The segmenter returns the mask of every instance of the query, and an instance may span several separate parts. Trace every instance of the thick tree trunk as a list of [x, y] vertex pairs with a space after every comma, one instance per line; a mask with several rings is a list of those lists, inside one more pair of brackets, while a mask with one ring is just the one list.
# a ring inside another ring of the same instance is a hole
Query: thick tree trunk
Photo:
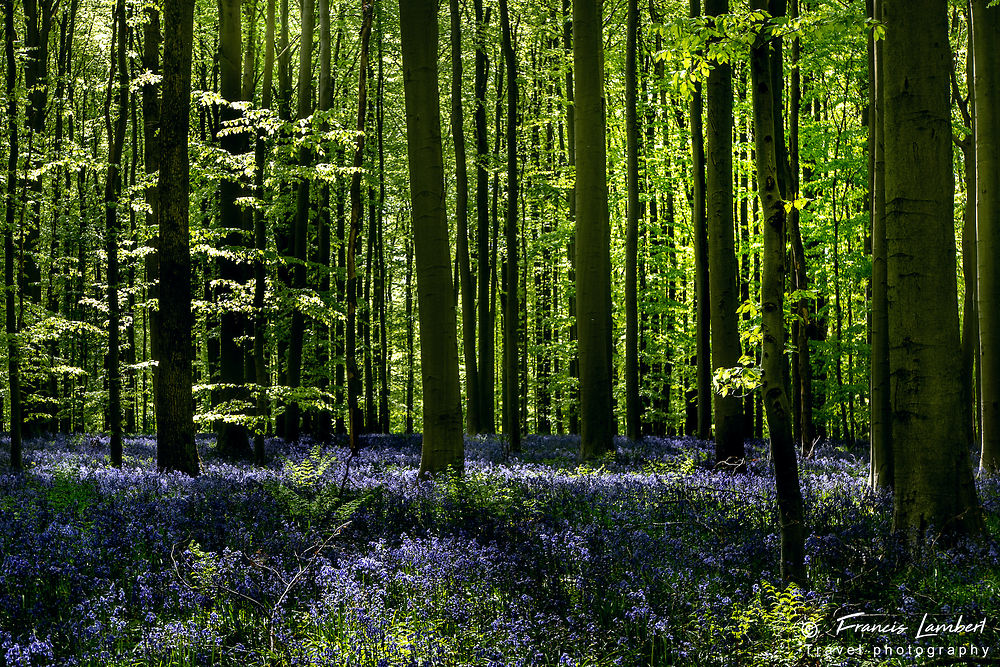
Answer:
[[7, 336], [8, 382], [10, 405], [10, 467], [17, 472], [23, 468], [20, 378], [20, 353], [16, 335], [17, 331], [14, 260], [15, 255], [13, 234], [15, 226], [15, 215], [18, 181], [18, 164], [17, 83], [16, 65], [14, 44], [16, 40], [13, 2], [7, 2], [4, 6], [4, 22], [6, 73], [6, 90], [9, 151], [6, 177], [7, 181], [5, 209], [4, 248], [5, 328]]
[[199, 460], [194, 438], [194, 404], [192, 398], [192, 366], [193, 362], [191, 296], [191, 267], [188, 222], [189, 190], [188, 132], [189, 127], [194, 0], [164, 0], [164, 38], [162, 89], [160, 120], [160, 160], [159, 195], [160, 225], [159, 253], [160, 285], [169, 285], [170, 289], [162, 290], [159, 298], [160, 352], [156, 397], [157, 425], [157, 465], [160, 470], [176, 470], [192, 475], [199, 474]]
[[982, 442], [981, 467], [990, 472], [1000, 471], [1000, 269], [997, 265], [997, 255], [1000, 251], [1000, 68], [1000, 8], [988, 6], [987, 0], [972, 0], [974, 56], [976, 208], [976, 235], [978, 263], [978, 297], [980, 330]]
[[400, 15], [406, 113], [407, 141], [420, 324], [420, 344], [423, 396], [423, 442], [419, 476], [431, 475], [450, 469], [460, 473], [464, 467], [464, 455], [455, 308], [452, 292], [448, 231], [444, 201], [444, 174], [441, 141], [438, 84], [438, 25], [436, 0], [400, 0]]
[[[220, 316], [220, 382], [227, 386], [217, 394], [225, 401], [242, 400], [245, 366], [244, 353], [238, 341], [246, 334], [247, 320], [233, 301], [234, 291], [233, 285], [246, 280], [245, 270], [232, 255], [219, 259], [218, 268], [223, 287], [217, 296], [224, 306]], [[221, 110], [220, 117], [224, 125], [239, 121], [241, 113], [229, 105], [242, 97], [241, 75], [242, 55], [242, 0], [220, 0], [219, 5], [219, 43], [220, 93], [226, 104]], [[243, 188], [233, 176], [223, 178], [219, 186], [220, 222], [225, 234], [225, 245], [234, 253], [246, 243], [243, 225], [243, 214], [236, 201], [243, 193]], [[238, 415], [230, 414], [218, 424], [217, 450], [224, 456], [239, 458], [250, 458], [249, 433], [246, 425], [229, 420], [238, 419]], [[227, 133], [220, 138], [220, 146], [233, 157], [247, 151], [246, 134], [241, 133]]]
[[[763, 220], [763, 262], [761, 292], [762, 332], [762, 392], [767, 421], [779, 512], [782, 579], [803, 584], [805, 579], [804, 552], [805, 533], [803, 503], [799, 484], [796, 451], [784, 378], [784, 323], [785, 233], [786, 211], [778, 187], [778, 170], [776, 150], [774, 98], [769, 73], [770, 27], [764, 26], [751, 50], [751, 69], [755, 144], [758, 194], [761, 200]], [[754, 9], [763, 9], [763, 0], [756, 0]]]
[[578, 344], [580, 381], [581, 459], [586, 460], [614, 449], [615, 420], [612, 411], [610, 240], [606, 155], [603, 43], [601, 0], [574, 0], [573, 5], [577, 172], [576, 193], [576, 273]]
[[946, 2], [942, 0], [885, 0], [885, 114], [884, 123], [888, 300], [894, 484], [894, 527], [914, 545], [923, 544], [942, 532], [949, 534], [979, 533], [983, 528], [966, 443], [961, 441], [960, 371], [954, 226], [949, 80], [950, 62]]
[[[719, 63], [709, 74], [707, 86], [708, 102], [707, 195], [708, 221], [708, 252], [712, 360], [713, 369], [738, 367], [741, 354], [738, 326], [738, 308], [737, 264], [734, 248], [733, 178], [732, 155], [733, 104], [731, 66], [727, 63]], [[740, 466], [744, 457], [743, 433], [741, 401], [738, 392], [730, 392], [728, 396], [714, 395], [716, 461]], [[705, 0], [705, 13], [711, 17], [729, 13], [728, 0]]]

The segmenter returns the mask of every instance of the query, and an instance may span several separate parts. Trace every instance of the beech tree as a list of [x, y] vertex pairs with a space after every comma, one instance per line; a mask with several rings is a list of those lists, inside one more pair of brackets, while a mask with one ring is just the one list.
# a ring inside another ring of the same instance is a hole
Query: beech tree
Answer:
[[606, 153], [602, 5], [601, 0], [573, 0], [573, 19], [576, 179], [576, 313], [578, 332], [580, 387], [581, 459], [587, 459], [613, 450], [614, 420], [612, 414], [611, 371], [611, 332], [610, 239]]
[[1000, 303], [1000, 270], [996, 260], [1000, 247], [1000, 136], [1000, 25], [1000, 9], [983, 0], [973, 0], [971, 4], [972, 17], [975, 120], [975, 211], [978, 266], [978, 299], [982, 394], [982, 444], [981, 467], [990, 472], [1000, 471]]
[[952, 534], [978, 533], [982, 526], [967, 448], [960, 438], [961, 422], [958, 325], [949, 92], [950, 56], [948, 38], [948, 9], [945, 0], [885, 0], [884, 126], [889, 352], [891, 387], [895, 530], [905, 535], [912, 544], [923, 544], [941, 531]]
[[194, 405], [192, 395], [192, 360], [191, 266], [188, 218], [189, 172], [188, 143], [190, 104], [194, 0], [164, 0], [164, 41], [160, 112], [159, 237], [159, 283], [171, 287], [160, 291], [158, 320], [160, 348], [156, 394], [157, 428], [157, 465], [162, 470], [177, 470], [193, 476], [199, 474], [200, 462], [194, 439]]
[[418, 299], [423, 396], [423, 441], [419, 476], [431, 475], [450, 469], [460, 472], [464, 469], [464, 458], [456, 322], [447, 222], [444, 204], [444, 179], [438, 85], [438, 0], [400, 0], [400, 14], [406, 117], [406, 127]]
[[23, 468], [20, 384], [19, 348], [16, 335], [17, 331], [14, 266], [15, 251], [14, 247], [15, 205], [18, 182], [19, 137], [17, 111], [17, 78], [14, 46], [16, 39], [13, 2], [6, 2], [4, 8], [4, 18], [6, 74], [5, 78], [8, 128], [8, 161], [6, 174], [4, 246], [5, 331], [7, 335], [8, 375], [10, 406], [10, 467], [16, 471]]
[[[784, 377], [784, 347], [785, 339], [784, 306], [786, 206], [780, 195], [775, 132], [777, 126], [770, 66], [775, 42], [770, 24], [764, 23], [751, 49], [751, 73], [758, 196], [761, 200], [763, 235], [763, 255], [761, 281], [761, 302], [763, 339], [761, 392], [767, 421], [772, 465], [775, 476], [780, 526], [782, 579], [801, 582], [805, 580], [804, 546], [805, 534], [803, 503], [799, 484], [795, 445], [792, 432], [790, 404]], [[764, 0], [755, 0], [754, 9], [764, 9]]]
[[[732, 138], [733, 132], [733, 96], [731, 66], [725, 62], [716, 64], [708, 76], [707, 93], [708, 134], [707, 139], [707, 189], [708, 251], [712, 366], [715, 371], [737, 367], [742, 353], [739, 336], [737, 273], [734, 234]], [[714, 396], [716, 461], [738, 466], [744, 457], [742, 407], [738, 393], [734, 392], [725, 397], [718, 391]], [[728, 0], [705, 0], [705, 14], [713, 18], [729, 12]]]

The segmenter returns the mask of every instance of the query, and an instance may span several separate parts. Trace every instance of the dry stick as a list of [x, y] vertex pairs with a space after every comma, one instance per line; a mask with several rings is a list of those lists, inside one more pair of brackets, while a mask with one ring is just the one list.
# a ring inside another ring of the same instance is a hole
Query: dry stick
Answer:
[[[256, 560], [252, 559], [244, 553], [243, 557], [252, 566], [272, 573], [285, 587], [274, 604], [269, 608], [258, 600], [221, 584], [216, 585], [218, 590], [232, 594], [252, 604], [267, 616], [269, 650], [274, 651], [275, 640], [274, 625], [280, 607], [300, 579], [311, 569], [322, 553], [342, 531], [350, 525], [349, 521], [340, 525], [325, 539], [295, 556], [299, 564], [296, 573], [288, 580], [277, 570], [265, 564], [263, 558]], [[176, 547], [185, 541], [191, 541], [190, 533], [185, 540], [172, 544], [170, 554], [173, 570], [179, 581], [191, 592], [197, 593], [198, 589], [181, 574], [175, 554]], [[351, 463], [356, 454], [352, 451], [346, 462], [344, 474], [338, 490], [338, 500], [342, 499], [348, 478]], [[307, 555], [309, 557], [302, 564], [302, 557]]]

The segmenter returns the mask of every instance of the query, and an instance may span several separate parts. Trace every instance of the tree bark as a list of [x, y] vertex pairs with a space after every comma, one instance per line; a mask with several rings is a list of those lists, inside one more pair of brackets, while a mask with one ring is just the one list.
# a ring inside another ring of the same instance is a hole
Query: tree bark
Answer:
[[23, 468], [20, 369], [20, 353], [17, 334], [15, 264], [15, 257], [13, 233], [15, 226], [15, 203], [17, 199], [19, 146], [17, 115], [17, 77], [14, 45], [16, 40], [13, 2], [6, 2], [4, 6], [4, 22], [6, 73], [6, 91], [9, 151], [6, 177], [7, 181], [5, 209], [4, 248], [5, 328], [7, 336], [8, 378], [10, 405], [10, 468], [18, 472]]
[[507, 157], [507, 201], [505, 223], [506, 257], [505, 288], [506, 292], [503, 339], [504, 349], [504, 430], [508, 440], [510, 451], [520, 451], [520, 392], [518, 354], [518, 327], [519, 313], [517, 212], [519, 187], [517, 168], [517, 117], [518, 87], [515, 55], [513, 51], [510, 20], [507, 0], [500, 0], [500, 7], [502, 34], [502, 49], [506, 65], [507, 77], [507, 120], [506, 135]]
[[[291, 243], [295, 263], [292, 273], [292, 287], [296, 290], [304, 290], [306, 286], [306, 269], [309, 220], [310, 179], [304, 177], [296, 183], [296, 212]], [[300, 121], [309, 117], [312, 112], [311, 84], [312, 76], [312, 47], [315, 15], [313, 0], [302, 0], [297, 116]], [[303, 311], [297, 306], [292, 309], [291, 318], [287, 362], [288, 386], [293, 390], [301, 386], [302, 355], [305, 326]], [[300, 407], [295, 399], [287, 404], [285, 418], [285, 438], [294, 441], [298, 439], [300, 431]], [[298, 158], [300, 167], [307, 169], [311, 161], [311, 152], [307, 146], [301, 146]]]
[[[786, 213], [779, 189], [775, 131], [777, 127], [769, 66], [772, 44], [770, 26], [764, 25], [751, 49], [751, 69], [757, 184], [763, 215], [763, 261], [761, 291], [762, 331], [762, 365], [763, 373], [761, 389], [767, 421], [780, 522], [781, 572], [783, 580], [803, 584], [805, 580], [804, 553], [805, 532], [803, 502], [799, 484], [795, 442], [793, 438], [789, 402], [784, 379], [784, 325], [785, 231]], [[763, 9], [764, 0], [756, 0], [754, 9]]]
[[[253, 364], [257, 392], [255, 408], [256, 418], [253, 446], [255, 463], [264, 464], [266, 457], [264, 436], [267, 431], [270, 403], [267, 393], [270, 381], [265, 352], [267, 316], [264, 306], [266, 283], [266, 264], [264, 256], [267, 246], [267, 231], [265, 214], [261, 207], [254, 211], [254, 243], [255, 247], [254, 270], [254, 287], [252, 306], [254, 322]], [[275, 0], [267, 0], [265, 24], [265, 48], [261, 108], [269, 110], [272, 106], [272, 81], [275, 55], [274, 50]], [[266, 157], [266, 140], [264, 130], [259, 130], [255, 142], [255, 163], [254, 182], [257, 198], [264, 199], [264, 165]]]
[[366, 0], [362, 0], [362, 23], [360, 41], [357, 126], [357, 134], [350, 188], [351, 212], [347, 248], [347, 282], [346, 287], [348, 304], [345, 363], [348, 399], [348, 426], [351, 452], [359, 450], [358, 434], [363, 418], [358, 405], [360, 390], [360, 379], [356, 348], [356, 323], [357, 299], [359, 288], [357, 272], [357, 245], [360, 232], [362, 213], [361, 190], [361, 169], [364, 157], [368, 78], [369, 44], [373, 14], [371, 5]]
[[[112, 464], [118, 467], [122, 464], [122, 438], [120, 338], [118, 237], [119, 232], [118, 201], [121, 189], [121, 164], [128, 113], [127, 108], [129, 97], [129, 77], [125, 58], [126, 52], [127, 27], [125, 7], [125, 0], [117, 0], [115, 12], [115, 33], [112, 40], [113, 47], [112, 69], [117, 75], [118, 91], [113, 90], [114, 76], [110, 79], [106, 106], [109, 141], [108, 167], [104, 193], [104, 205], [106, 217], [107, 287], [108, 309], [108, 351], [106, 359], [109, 407], [110, 448]], [[112, 93], [117, 94], [117, 115], [112, 126], [110, 110]]]
[[935, 539], [941, 532], [951, 535], [981, 532], [982, 524], [966, 443], [961, 441], [960, 369], [955, 250], [949, 82], [950, 58], [945, 0], [885, 0], [885, 116], [884, 120], [889, 349], [891, 387], [894, 489], [894, 528], [915, 547]]
[[461, 16], [458, 0], [449, 0], [450, 16], [452, 74], [451, 89], [451, 125], [456, 164], [456, 247], [458, 258], [461, 290], [463, 350], [466, 374], [467, 433], [473, 434], [481, 432], [480, 411], [481, 405], [476, 350], [476, 334], [475, 285], [473, 285], [468, 243], [468, 181], [462, 100], [462, 86], [463, 82]]
[[479, 392], [480, 405], [479, 424], [481, 433], [495, 432], [494, 397], [494, 324], [491, 314], [489, 292], [489, 278], [492, 272], [490, 259], [489, 174], [489, 154], [486, 107], [489, 61], [486, 49], [486, 29], [491, 13], [491, 7], [484, 13], [482, 0], [474, 0], [473, 4], [476, 17], [474, 139], [476, 146], [476, 187], [477, 251], [478, 349], [479, 355], [477, 370], [480, 385]]
[[[802, 453], [806, 454], [812, 447], [815, 437], [812, 403], [812, 366], [808, 333], [811, 322], [809, 299], [801, 295], [795, 304], [796, 314], [793, 324], [793, 341], [796, 351], [795, 358], [798, 381], [798, 402], [799, 442]], [[800, 195], [799, 131], [801, 112], [800, 38], [796, 35], [792, 44], [792, 66], [790, 94], [790, 106], [789, 151], [791, 199], [797, 200]], [[793, 288], [801, 292], [808, 288], [807, 264], [800, 226], [800, 208], [794, 205], [788, 215], [788, 235], [792, 250]], [[792, 0], [792, 19], [799, 17], [799, 0]]]
[[[245, 376], [244, 353], [238, 341], [245, 335], [248, 323], [245, 315], [239, 311], [233, 297], [237, 284], [244, 282], [247, 277], [238, 254], [246, 242], [243, 214], [236, 200], [244, 193], [236, 174], [231, 173], [224, 176], [219, 185], [220, 223], [225, 233], [224, 240], [228, 255], [219, 259], [218, 268], [222, 286], [217, 296], [223, 307], [220, 317], [220, 381], [226, 386], [217, 394], [225, 401], [243, 400]], [[223, 127], [238, 122], [242, 113], [230, 105], [242, 99], [241, 71], [242, 61], [242, 0], [219, 0], [219, 43], [220, 93], [224, 101], [220, 114]], [[234, 421], [241, 417], [227, 409], [228, 415], [218, 424], [217, 449], [222, 455], [234, 458], [250, 458], [249, 433], [245, 424]], [[220, 139], [220, 147], [234, 158], [248, 149], [244, 132], [224, 134]]]
[[[733, 177], [732, 158], [733, 106], [731, 66], [727, 63], [718, 63], [710, 72], [707, 85], [708, 103], [707, 193], [708, 223], [708, 252], [712, 361], [713, 369], [738, 367], [741, 354], [737, 309], [738, 305], [737, 264], [734, 247]], [[714, 394], [716, 461], [730, 465], [740, 465], [744, 457], [744, 451], [741, 401], [737, 391], [728, 395]], [[729, 12], [728, 0], [705, 0], [705, 14], [713, 17]]]
[[[695, 368], [696, 384], [696, 436], [703, 439], [709, 438], [711, 434], [712, 408], [712, 391], [711, 312], [709, 262], [709, 244], [706, 205], [706, 177], [705, 142], [702, 111], [703, 105], [701, 82], [696, 82], [693, 87], [689, 110], [691, 130], [693, 195], [692, 200], [692, 228], [695, 262], [694, 285], [696, 354]], [[699, 0], [690, 0], [690, 17], [695, 18], [701, 13]]]
[[160, 122], [160, 159], [159, 198], [160, 206], [159, 253], [160, 285], [170, 285], [169, 290], [162, 290], [159, 299], [160, 353], [156, 395], [157, 429], [157, 465], [160, 470], [177, 470], [193, 476], [199, 473], [199, 460], [194, 438], [194, 404], [192, 398], [192, 366], [193, 362], [191, 296], [191, 268], [188, 223], [189, 187], [188, 132], [189, 126], [194, 0], [164, 0], [164, 38], [162, 92]]
[[1000, 8], [990, 6], [986, 0], [972, 0], [972, 24], [974, 55], [976, 211], [976, 236], [978, 263], [978, 295], [981, 369], [982, 469], [991, 472], [1000, 471], [1000, 302], [1000, 270], [996, 260], [1000, 247], [1000, 137], [1000, 55]]
[[637, 0], [629, 0], [627, 12], [625, 72], [626, 159], [627, 189], [625, 268], [625, 311], [626, 329], [625, 333], [626, 435], [634, 441], [642, 438], [642, 408], [639, 386], [639, 337], [638, 288], [639, 184], [639, 164], [637, 102], [637, 49], [639, 16]]
[[612, 411], [610, 240], [606, 155], [602, 0], [574, 0], [573, 5], [576, 130], [575, 134], [577, 165], [576, 198], [576, 273], [578, 344], [580, 381], [581, 459], [589, 459], [614, 449], [615, 420]]
[[400, 15], [406, 113], [407, 142], [420, 325], [420, 345], [423, 398], [423, 442], [419, 476], [433, 475], [448, 469], [461, 473], [464, 467], [464, 455], [455, 308], [450, 268], [450, 255], [444, 196], [444, 172], [441, 142], [438, 82], [438, 25], [436, 0], [400, 0]]
[[[887, 296], [886, 195], [885, 191], [884, 76], [884, 41], [878, 40], [874, 45], [874, 57], [872, 83], [874, 87], [871, 124], [874, 173], [872, 199], [872, 303], [871, 398], [871, 483], [874, 488], [890, 488], [893, 482], [891, 434], [892, 421], [890, 395], [888, 307]], [[883, 19], [883, 0], [874, 0], [873, 11], [876, 22]]]

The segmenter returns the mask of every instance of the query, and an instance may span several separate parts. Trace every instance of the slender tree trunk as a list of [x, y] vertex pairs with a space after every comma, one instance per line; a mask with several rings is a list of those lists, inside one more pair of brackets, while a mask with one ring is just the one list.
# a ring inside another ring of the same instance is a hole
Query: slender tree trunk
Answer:
[[405, 284], [406, 288], [405, 305], [405, 311], [407, 342], [406, 410], [405, 431], [408, 435], [414, 432], [414, 338], [413, 290], [412, 286], [413, 270], [413, 252], [411, 240], [407, 237], [406, 244], [406, 273]]
[[942, 532], [950, 534], [980, 533], [982, 524], [966, 444], [958, 440], [961, 429], [959, 337], [957, 303], [949, 84], [950, 56], [947, 29], [947, 3], [943, 0], [885, 0], [885, 114], [884, 123], [888, 300], [894, 484], [894, 527], [913, 545], [923, 544]]
[[[732, 154], [733, 105], [731, 66], [727, 63], [720, 63], [710, 71], [707, 85], [708, 101], [707, 195], [709, 288], [711, 308], [712, 369], [738, 367], [741, 354], [737, 310], [738, 305], [737, 264], [734, 249], [733, 181]], [[741, 401], [737, 391], [728, 395], [714, 394], [716, 462], [740, 465], [744, 457]], [[705, 0], [705, 13], [711, 17], [729, 12], [728, 0]]]
[[380, 387], [379, 398], [379, 424], [381, 433], [389, 433], [391, 428], [389, 407], [390, 391], [387, 312], [391, 304], [391, 289], [387, 289], [387, 272], [384, 235], [385, 225], [383, 221], [386, 196], [386, 182], [384, 124], [385, 79], [383, 65], [385, 61], [384, 52], [385, 37], [382, 21], [382, 2], [377, 7], [378, 47], [378, 61], [376, 94], [376, 135], [377, 139], [379, 191], [378, 198], [378, 216], [379, 224], [375, 227], [377, 254], [376, 289], [378, 296], [379, 355], [377, 364]]
[[10, 466], [15, 472], [23, 469], [20, 381], [20, 352], [18, 344], [16, 310], [15, 256], [13, 234], [15, 226], [15, 204], [17, 200], [19, 143], [17, 117], [17, 77], [14, 45], [16, 40], [13, 2], [6, 2], [4, 6], [4, 22], [6, 73], [6, 90], [9, 152], [6, 178], [7, 182], [5, 209], [4, 247], [5, 329], [7, 335], [8, 377], [10, 405]]
[[[707, 223], [705, 141], [702, 116], [703, 103], [700, 83], [694, 83], [690, 105], [690, 114], [692, 153], [692, 174], [693, 182], [692, 215], [693, 240], [695, 259], [695, 277], [696, 377], [696, 436], [703, 439], [709, 438], [711, 434], [712, 408], [712, 393], [711, 315], [709, 260], [709, 240]], [[701, 14], [699, 0], [690, 0], [690, 14], [693, 19]]]
[[968, 97], [963, 99], [958, 88], [954, 65], [952, 71], [952, 92], [965, 124], [972, 129], [971, 135], [955, 141], [963, 153], [966, 201], [963, 223], [962, 244], [962, 271], [965, 288], [962, 309], [961, 355], [962, 361], [963, 401], [968, 407], [964, 415], [965, 427], [965, 439], [981, 444], [979, 376], [980, 365], [977, 360], [980, 350], [978, 303], [978, 268], [976, 222], [975, 113], [974, 55], [972, 19], [970, 6], [966, 77]]
[[[778, 187], [778, 169], [776, 151], [774, 98], [769, 73], [769, 52], [773, 44], [768, 26], [763, 26], [751, 50], [751, 68], [755, 146], [758, 187], [763, 217], [763, 259], [761, 301], [763, 339], [762, 362], [763, 373], [761, 389], [767, 420], [779, 513], [782, 579], [802, 584], [805, 580], [804, 551], [805, 532], [803, 502], [799, 484], [795, 442], [792, 436], [789, 402], [784, 380], [784, 345], [785, 337], [783, 304], [785, 268], [785, 206]], [[753, 9], [763, 9], [764, 0], [755, 0]]]
[[[809, 301], [805, 296], [800, 296], [795, 305], [797, 315], [794, 319], [793, 326], [798, 382], [799, 443], [803, 454], [808, 453], [815, 439], [812, 405], [812, 366], [808, 332], [811, 320]], [[791, 199], [797, 200], [800, 195], [799, 129], [801, 113], [800, 39], [797, 35], [792, 42], [792, 67], [790, 90], [790, 111], [789, 146]], [[798, 206], [793, 206], [788, 215], [788, 235], [792, 250], [793, 288], [803, 293], [808, 287], [807, 266], [800, 225], [800, 212]], [[799, 18], [799, 0], [792, 0], [792, 19]]]
[[423, 393], [423, 443], [419, 476], [432, 475], [450, 468], [458, 472], [463, 471], [464, 459], [455, 306], [452, 294], [448, 232], [444, 202], [444, 173], [441, 143], [438, 83], [438, 25], [436, 0], [400, 0], [400, 15], [406, 113], [407, 140], [420, 323], [420, 345]]
[[[265, 353], [267, 325], [267, 316], [264, 306], [266, 283], [266, 262], [264, 256], [267, 246], [267, 231], [264, 211], [260, 208], [254, 211], [254, 242], [255, 246], [253, 307], [254, 323], [253, 363], [257, 392], [255, 410], [257, 417], [253, 444], [255, 463], [264, 464], [266, 457], [264, 437], [267, 431], [270, 403], [266, 392], [270, 382]], [[274, 51], [275, 0], [267, 0], [264, 45], [265, 49], [261, 107], [269, 110], [272, 106], [272, 80], [275, 56]], [[267, 148], [265, 131], [259, 130], [255, 140], [255, 163], [254, 182], [257, 198], [264, 199], [264, 166]]]
[[475, 53], [475, 83], [474, 139], [476, 146], [476, 160], [477, 166], [476, 183], [477, 247], [478, 352], [479, 356], [477, 367], [479, 383], [479, 426], [482, 433], [495, 432], [494, 399], [494, 323], [491, 317], [489, 293], [489, 277], [492, 271], [489, 249], [490, 239], [489, 196], [489, 155], [486, 104], [489, 63], [486, 48], [486, 30], [492, 8], [487, 9], [484, 16], [482, 0], [473, 0], [476, 22]]
[[451, 58], [452, 62], [451, 101], [451, 125], [456, 164], [456, 242], [461, 286], [463, 347], [466, 375], [467, 432], [472, 434], [481, 432], [480, 411], [480, 384], [477, 365], [475, 328], [476, 324], [475, 288], [473, 284], [468, 244], [468, 182], [462, 99], [462, 87], [463, 81], [461, 18], [458, 0], [449, 0], [451, 24]]
[[[121, 189], [121, 163], [128, 115], [129, 83], [126, 56], [127, 23], [124, 0], [118, 0], [116, 4], [115, 21], [116, 31], [112, 40], [112, 69], [117, 75], [118, 91], [113, 90], [114, 76], [109, 81], [106, 107], [109, 142], [108, 168], [104, 192], [104, 201], [106, 216], [106, 248], [108, 267], [107, 281], [108, 315], [108, 350], [106, 361], [108, 377], [110, 447], [112, 464], [120, 467], [122, 463], [122, 430], [121, 397], [119, 287], [118, 238], [120, 224], [118, 217], [118, 200]], [[117, 92], [117, 115], [112, 126], [110, 110], [111, 96]]]
[[[301, 16], [300, 50], [297, 117], [300, 121], [308, 118], [312, 112], [311, 82], [312, 78], [312, 47], [315, 15], [313, 0], [303, 0]], [[297, 260], [292, 271], [292, 287], [298, 291], [306, 288], [306, 268], [309, 221], [310, 179], [303, 178], [296, 183], [296, 212], [291, 243], [294, 258]], [[301, 386], [302, 357], [305, 329], [304, 314], [298, 306], [292, 309], [287, 362], [288, 386], [294, 390]], [[300, 432], [300, 408], [297, 401], [293, 400], [287, 406], [285, 416], [285, 436], [290, 440], [297, 440]], [[311, 163], [311, 151], [304, 145], [299, 151], [299, 165], [304, 168]]]
[[361, 169], [364, 158], [368, 76], [369, 44], [373, 16], [372, 7], [366, 0], [362, 0], [362, 23], [360, 40], [361, 48], [359, 59], [359, 93], [357, 119], [357, 135], [350, 188], [351, 212], [347, 251], [347, 297], [348, 305], [346, 347], [346, 364], [350, 449], [354, 452], [359, 450], [358, 431], [362, 426], [362, 417], [358, 405], [360, 379], [356, 348], [356, 315], [359, 286], [356, 266], [358, 237], [360, 233], [362, 212], [361, 191]]
[[626, 328], [625, 337], [626, 433], [631, 440], [639, 440], [642, 436], [642, 407], [639, 388], [639, 349], [638, 280], [639, 192], [638, 186], [639, 166], [637, 103], [637, 48], [639, 19], [638, 0], [629, 0], [627, 12], [625, 72], [626, 158], [627, 184], [628, 194], [626, 228], [625, 269], [625, 312]]
[[159, 242], [160, 285], [169, 285], [170, 289], [162, 290], [159, 299], [160, 353], [156, 395], [157, 429], [157, 466], [162, 470], [177, 470], [193, 476], [199, 474], [199, 460], [194, 438], [194, 404], [192, 398], [192, 355], [191, 270], [188, 223], [189, 189], [188, 135], [189, 124], [194, 0], [164, 0], [164, 41], [161, 109], [160, 113]]
[[500, 7], [502, 34], [502, 47], [507, 73], [507, 203], [505, 225], [506, 253], [506, 273], [504, 330], [503, 334], [505, 375], [503, 407], [504, 413], [504, 428], [511, 451], [520, 451], [520, 417], [519, 412], [520, 390], [518, 379], [518, 322], [519, 318], [517, 213], [518, 199], [517, 146], [517, 114], [518, 86], [515, 55], [513, 51], [510, 20], [507, 0], [500, 0]]
[[978, 264], [978, 290], [981, 372], [982, 449], [981, 468], [994, 473], [1000, 468], [1000, 303], [1000, 269], [997, 265], [997, 255], [1000, 251], [1000, 70], [1000, 8], [990, 6], [986, 0], [972, 0], [974, 60], [976, 207], [976, 233]]
[[610, 240], [606, 155], [603, 43], [601, 0], [574, 0], [573, 6], [577, 169], [576, 196], [576, 265], [587, 269], [576, 272], [578, 347], [580, 379], [581, 459], [593, 458], [614, 449], [615, 420], [612, 411]]
[[[871, 484], [876, 488], [890, 488], [893, 483], [891, 432], [892, 422], [890, 396], [888, 308], [887, 295], [887, 260], [885, 179], [884, 90], [884, 40], [878, 40], [874, 45], [872, 82], [874, 89], [871, 126], [874, 172], [872, 199], [872, 309], [871, 392]], [[873, 9], [875, 21], [883, 20], [883, 0], [874, 0]]]
[[[570, 171], [576, 171], [576, 128], [573, 65], [566, 67], [565, 81], [567, 101], [566, 112], [567, 144], [567, 161]], [[575, 182], [567, 191], [568, 218], [572, 228], [567, 250], [569, 265], [567, 280], [570, 284], [576, 285], [576, 190]], [[569, 409], [569, 432], [575, 434], [580, 432], [579, 413], [579, 355], [571, 355], [569, 363], [569, 375], [574, 387], [570, 392]], [[573, 50], [573, 32], [572, 11], [570, 5], [571, 0], [563, 0], [564, 27], [563, 32], [563, 46], [567, 59], [571, 59]], [[568, 313], [570, 318], [569, 339], [571, 344], [578, 342], [577, 296], [574, 289], [568, 299]]]

